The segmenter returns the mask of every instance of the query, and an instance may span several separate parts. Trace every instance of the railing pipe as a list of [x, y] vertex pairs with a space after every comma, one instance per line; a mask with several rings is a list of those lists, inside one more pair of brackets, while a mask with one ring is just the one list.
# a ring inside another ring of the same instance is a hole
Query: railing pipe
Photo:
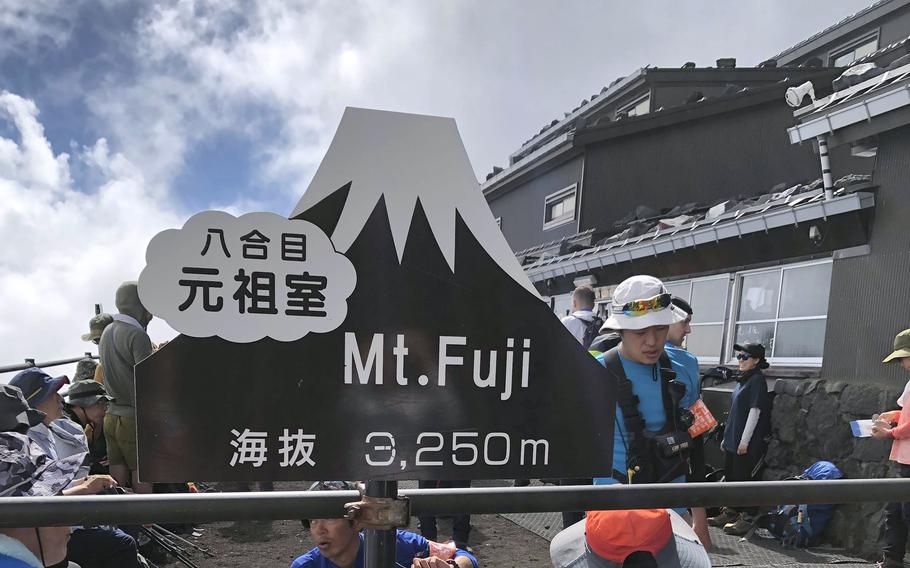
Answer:
[[98, 356], [87, 351], [83, 356], [69, 359], [54, 360], [42, 362], [37, 362], [31, 358], [25, 359], [24, 363], [2, 366], [0, 366], [0, 374], [19, 371], [34, 367], [46, 368], [68, 364], [77, 363], [83, 359], [87, 358], [98, 359]]
[[[751, 506], [759, 505], [904, 501], [910, 493], [910, 479], [853, 479], [822, 481], [786, 481], [593, 486], [403, 490], [400, 495], [409, 497], [412, 515], [480, 514], [610, 509], [674, 507]], [[344, 503], [360, 500], [356, 491], [291, 492], [128, 495], [61, 497], [0, 497], [0, 526], [12, 527], [173, 522], [207, 522], [342, 517]]]

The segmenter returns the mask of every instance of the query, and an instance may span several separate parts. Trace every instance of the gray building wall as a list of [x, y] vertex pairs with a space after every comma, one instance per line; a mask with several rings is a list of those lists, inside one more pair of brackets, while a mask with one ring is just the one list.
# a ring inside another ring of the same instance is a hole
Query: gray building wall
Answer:
[[894, 335], [903, 329], [910, 328], [910, 242], [910, 193], [907, 186], [910, 178], [910, 126], [879, 135], [879, 151], [873, 181], [879, 185], [876, 196], [875, 215], [870, 240], [871, 253], [865, 256], [836, 260], [833, 264], [828, 321], [824, 352], [823, 375], [826, 379], [901, 385], [909, 378], [897, 364], [884, 365], [880, 362], [890, 351]]
[[[513, 251], [518, 251], [577, 233], [578, 208], [582, 193], [581, 184], [584, 159], [582, 155], [543, 173], [526, 183], [487, 200], [495, 218], [501, 216], [501, 229]], [[572, 222], [547, 230], [543, 229], [545, 197], [574, 184], [578, 184], [578, 192], [576, 196], [576, 219]]]
[[[766, 193], [776, 184], [812, 181], [821, 177], [819, 161], [811, 143], [793, 147], [788, 141], [786, 128], [793, 125], [792, 111], [782, 99], [743, 109], [590, 145], [586, 148], [585, 187], [581, 216], [581, 230], [593, 227], [605, 231], [636, 206], [645, 205], [659, 210], [690, 202], [709, 203], [740, 194], [751, 195]], [[832, 149], [832, 162], [835, 179], [847, 173], [868, 173], [871, 168], [871, 159], [851, 158], [847, 147]]]

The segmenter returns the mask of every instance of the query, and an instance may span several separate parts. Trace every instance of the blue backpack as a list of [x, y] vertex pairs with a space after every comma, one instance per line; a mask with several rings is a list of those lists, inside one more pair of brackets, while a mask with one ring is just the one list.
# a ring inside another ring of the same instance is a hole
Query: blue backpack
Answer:
[[[768, 528], [771, 533], [780, 538], [783, 544], [799, 547], [808, 547], [817, 545], [824, 530], [833, 515], [836, 505], [830, 504], [820, 504], [804, 505], [783, 505], [770, 514]], [[827, 480], [844, 478], [844, 474], [832, 463], [827, 461], [819, 461], [808, 468], [795, 479]]]

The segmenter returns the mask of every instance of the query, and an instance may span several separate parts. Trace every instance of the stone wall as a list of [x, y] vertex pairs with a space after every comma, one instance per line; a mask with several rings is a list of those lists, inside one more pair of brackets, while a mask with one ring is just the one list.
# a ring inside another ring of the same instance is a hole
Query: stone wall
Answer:
[[[820, 380], [780, 380], [775, 383], [775, 397], [772, 412], [772, 437], [767, 454], [763, 479], [776, 480], [797, 475], [814, 462], [824, 460], [833, 461], [850, 479], [896, 477], [896, 467], [888, 460], [891, 442], [865, 438], [853, 438], [849, 421], [870, 418], [872, 414], [897, 408], [896, 401], [903, 387], [871, 384], [850, 384]], [[867, 554], [876, 554], [879, 546], [878, 542], [883, 506], [882, 502], [838, 506], [836, 513], [826, 530], [825, 541]]]

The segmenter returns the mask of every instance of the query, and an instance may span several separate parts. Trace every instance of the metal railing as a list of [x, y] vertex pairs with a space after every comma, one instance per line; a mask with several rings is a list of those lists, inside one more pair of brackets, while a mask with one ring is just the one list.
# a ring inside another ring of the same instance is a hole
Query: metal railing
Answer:
[[86, 351], [83, 356], [74, 358], [37, 362], [32, 358], [26, 358], [23, 363], [10, 365], [0, 366], [0, 374], [13, 372], [17, 372], [23, 370], [34, 367], [46, 368], [68, 364], [77, 363], [85, 358], [98, 359], [98, 356]]
[[[675, 507], [750, 506], [761, 505], [905, 501], [910, 493], [910, 479], [853, 479], [820, 481], [786, 481], [554, 487], [437, 489], [401, 490], [399, 496], [409, 498], [411, 515], [481, 514]], [[0, 527], [57, 526], [88, 524], [133, 524], [317, 518], [335, 518], [344, 516], [344, 504], [359, 500], [356, 491], [334, 491], [294, 492], [119, 495], [59, 497], [0, 497]]]

